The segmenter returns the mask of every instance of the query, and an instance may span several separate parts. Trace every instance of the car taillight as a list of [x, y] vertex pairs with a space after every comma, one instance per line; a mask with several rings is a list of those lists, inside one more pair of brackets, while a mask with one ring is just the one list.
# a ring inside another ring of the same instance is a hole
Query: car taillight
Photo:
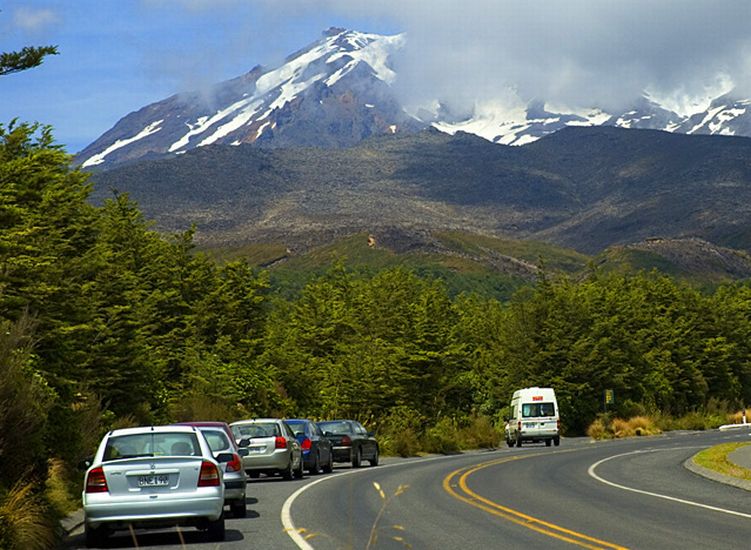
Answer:
[[352, 443], [350, 436], [344, 435], [341, 440], [340, 444], [343, 446], [350, 446]]
[[198, 483], [198, 487], [205, 487], [220, 486], [220, 477], [219, 472], [215, 464], [204, 460], [202, 463]]
[[241, 457], [237, 454], [233, 452], [233, 461], [227, 462], [226, 467], [226, 471], [233, 472], [238, 472], [242, 470], [242, 462]]
[[560, 431], [561, 423], [559, 418], [556, 423], [557, 427], [557, 430]]
[[311, 447], [312, 443], [310, 439], [306, 437], [301, 443], [301, 449], [304, 451], [309, 451]]
[[87, 477], [85, 493], [97, 493], [108, 492], [108, 487], [105, 475], [102, 467], [97, 467], [90, 471]]
[[278, 449], [284, 449], [287, 447], [287, 443], [285, 438], [281, 436], [276, 436], [275, 441], [275, 448]]

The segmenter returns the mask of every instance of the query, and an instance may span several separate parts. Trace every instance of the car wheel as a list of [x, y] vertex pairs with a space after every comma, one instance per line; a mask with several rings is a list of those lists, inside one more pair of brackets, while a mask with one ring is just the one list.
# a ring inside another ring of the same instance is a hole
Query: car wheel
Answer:
[[236, 500], [230, 502], [230, 509], [231, 513], [234, 518], [243, 518], [247, 516], [246, 500], [244, 495], [243, 498]]
[[256, 479], [260, 477], [260, 472], [256, 471], [248, 471], [247, 473], [250, 478]]
[[329, 451], [329, 459], [327, 463], [323, 467], [323, 472], [326, 473], [331, 473], [333, 470], [333, 455], [331, 451]]
[[379, 451], [376, 447], [375, 452], [373, 458], [369, 460], [371, 466], [378, 466], [379, 462]]
[[546, 439], [545, 441], [545, 445], [548, 447], [550, 447], [552, 443], [552, 440], [550, 439]]
[[300, 457], [299, 462], [299, 466], [294, 472], [294, 477], [297, 479], [302, 479], [304, 475], [304, 466], [303, 462], [302, 457]]
[[513, 440], [507, 438], [506, 441], [507, 445], [510, 447], [514, 447], [515, 443]]
[[555, 439], [554, 437], [553, 442], [555, 446], [559, 446], [560, 444], [560, 436], [555, 436]]
[[207, 537], [209, 541], [214, 542], [220, 542], [225, 540], [225, 522], [224, 513], [218, 519], [214, 521], [209, 521], [207, 529]]
[[316, 452], [313, 464], [309, 470], [310, 475], [315, 475], [320, 473], [320, 453]]
[[358, 468], [361, 466], [362, 458], [362, 451], [360, 447], [358, 447], [358, 448], [354, 450], [354, 454], [352, 460], [352, 465], [354, 468]]
[[107, 542], [108, 534], [109, 534], [106, 528], [104, 526], [96, 528], [91, 527], [87, 524], [85, 524], [85, 544], [87, 548], [95, 548], [105, 546]]
[[287, 480], [291, 480], [293, 477], [293, 460], [291, 456], [290, 457], [289, 462], [287, 466], [281, 473], [283, 479]]

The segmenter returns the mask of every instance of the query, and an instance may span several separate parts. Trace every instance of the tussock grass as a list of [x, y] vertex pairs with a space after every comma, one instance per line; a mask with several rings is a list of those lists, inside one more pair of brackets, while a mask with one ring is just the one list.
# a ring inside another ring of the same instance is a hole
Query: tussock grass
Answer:
[[661, 428], [657, 424], [654, 419], [648, 416], [638, 416], [627, 419], [602, 417], [596, 419], [587, 429], [587, 435], [594, 439], [605, 439], [652, 435], [658, 434], [662, 432]]
[[704, 450], [696, 454], [693, 458], [693, 462], [698, 465], [725, 475], [751, 481], [751, 470], [744, 468], [733, 463], [728, 459], [728, 455], [737, 449], [751, 444], [746, 442], [736, 442], [721, 444]]
[[34, 492], [36, 485], [33, 481], [21, 480], [12, 486], [10, 490], [0, 496], [0, 548], [8, 550], [46, 550], [55, 546], [55, 534], [49, 511], [43, 499]]
[[79, 504], [78, 500], [72, 497], [72, 484], [67, 465], [61, 459], [55, 458], [48, 459], [48, 467], [45, 496], [47, 500], [54, 510], [61, 516], [66, 515], [74, 511], [78, 508]]

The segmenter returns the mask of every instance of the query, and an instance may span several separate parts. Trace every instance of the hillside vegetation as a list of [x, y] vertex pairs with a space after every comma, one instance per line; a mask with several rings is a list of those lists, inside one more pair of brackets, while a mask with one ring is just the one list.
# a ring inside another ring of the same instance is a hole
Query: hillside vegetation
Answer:
[[541, 241], [595, 256], [613, 245], [624, 246], [654, 238], [671, 239], [697, 238], [720, 246], [751, 251], [751, 139], [716, 136], [692, 136], [645, 130], [570, 127], [523, 147], [504, 147], [464, 133], [451, 136], [430, 130], [414, 135], [399, 135], [371, 138], [350, 149], [294, 148], [262, 149], [252, 146], [205, 146], [173, 158], [139, 162], [94, 174], [94, 199], [99, 203], [115, 189], [127, 193], [162, 230], [182, 230], [197, 223], [197, 242], [223, 246], [269, 243], [296, 250], [324, 245], [350, 234], [398, 231], [408, 234], [454, 231], [493, 236], [504, 239]]
[[[195, 250], [192, 231], [171, 235], [156, 232], [128, 196], [118, 195], [99, 206], [91, 206], [86, 174], [70, 168], [70, 158], [54, 145], [50, 130], [27, 124], [0, 128], [0, 448], [0, 515], [20, 500], [49, 503], [59, 514], [66, 506], [60, 487], [75, 495], [81, 488], [71, 466], [92, 453], [103, 431], [114, 427], [195, 419], [233, 420], [253, 416], [351, 417], [362, 420], [394, 450], [446, 450], [471, 426], [498, 429], [512, 390], [531, 385], [556, 387], [566, 434], [581, 434], [598, 414], [604, 389], [615, 390], [617, 413], [627, 416], [654, 411], [674, 415], [701, 410], [711, 403], [742, 404], [751, 400], [751, 285], [739, 283], [721, 285], [705, 295], [687, 284], [657, 273], [607, 273], [592, 267], [573, 278], [565, 274], [579, 262], [577, 254], [561, 254], [554, 266], [535, 265], [535, 285], [525, 285], [506, 302], [472, 293], [451, 293], [443, 281], [392, 262], [389, 251], [376, 249], [382, 260], [369, 271], [351, 269], [323, 254], [324, 273], [300, 284], [299, 292], [276, 293], [269, 270], [260, 270], [239, 259], [217, 262]], [[469, 239], [457, 233], [444, 233], [440, 242], [471, 255], [483, 248], [501, 254], [518, 244]], [[0, 547], [13, 540], [6, 515], [0, 525]], [[365, 243], [360, 253], [374, 252]]]

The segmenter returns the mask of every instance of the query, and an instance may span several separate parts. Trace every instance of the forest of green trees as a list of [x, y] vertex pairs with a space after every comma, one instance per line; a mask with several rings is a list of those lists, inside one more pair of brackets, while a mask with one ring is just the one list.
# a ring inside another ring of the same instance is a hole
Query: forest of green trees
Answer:
[[[127, 196], [115, 195], [102, 208], [88, 204], [87, 174], [71, 167], [71, 158], [55, 144], [49, 127], [16, 123], [0, 128], [0, 503], [0, 543], [21, 539], [9, 519], [31, 505], [63, 512], [75, 504], [77, 462], [92, 454], [103, 432], [113, 427], [194, 419], [234, 420], [257, 416], [355, 417], [377, 431], [394, 453], [436, 449], [429, 442], [479, 421], [498, 429], [513, 389], [530, 385], [553, 386], [558, 394], [565, 434], [582, 434], [602, 410], [603, 390], [615, 390], [615, 415], [658, 414], [678, 416], [715, 407], [735, 407], [751, 402], [751, 286], [738, 283], [703, 292], [659, 274], [604, 274], [594, 271], [577, 281], [547, 273], [505, 303], [471, 294], [451, 296], [442, 282], [396, 267], [366, 277], [337, 262], [293, 296], [275, 291], [267, 274], [239, 261], [220, 264], [193, 250], [192, 231], [170, 236], [158, 234]], [[51, 514], [39, 514], [29, 525], [42, 525]]]

